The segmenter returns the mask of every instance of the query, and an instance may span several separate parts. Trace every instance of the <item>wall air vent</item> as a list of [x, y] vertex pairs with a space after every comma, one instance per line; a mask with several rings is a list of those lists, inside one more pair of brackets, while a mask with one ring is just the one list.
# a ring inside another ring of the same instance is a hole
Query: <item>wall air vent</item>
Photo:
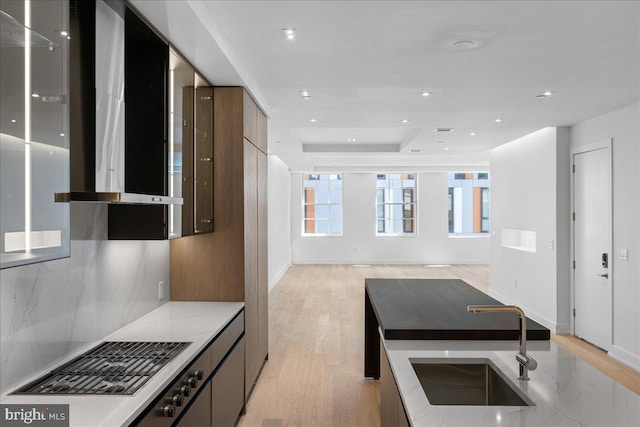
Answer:
[[451, 132], [455, 129], [453, 128], [437, 128], [436, 127], [435, 132]]

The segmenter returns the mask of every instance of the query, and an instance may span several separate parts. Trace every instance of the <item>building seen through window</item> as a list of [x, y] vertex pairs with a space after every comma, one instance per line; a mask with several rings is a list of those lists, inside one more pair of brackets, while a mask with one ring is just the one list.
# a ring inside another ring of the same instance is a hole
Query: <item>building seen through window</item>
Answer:
[[416, 209], [417, 205], [416, 182], [416, 175], [411, 173], [392, 173], [388, 174], [377, 174], [376, 189], [376, 235], [408, 235], [416, 233]]
[[483, 172], [480, 173], [474, 172], [468, 173], [448, 173], [448, 199], [449, 197], [448, 221], [449, 233], [456, 235], [471, 235], [479, 233], [489, 233], [489, 227], [490, 209], [489, 205], [490, 197], [489, 173]]
[[303, 174], [303, 234], [308, 235], [342, 235], [343, 230], [342, 221], [343, 216], [342, 193], [342, 174]]

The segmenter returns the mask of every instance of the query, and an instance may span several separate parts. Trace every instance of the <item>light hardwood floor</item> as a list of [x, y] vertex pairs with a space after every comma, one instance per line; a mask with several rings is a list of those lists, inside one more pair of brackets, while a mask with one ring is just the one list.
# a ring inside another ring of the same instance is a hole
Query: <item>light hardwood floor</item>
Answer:
[[[361, 266], [341, 265], [300, 265], [291, 267], [269, 295], [269, 359], [265, 364], [239, 425], [243, 427], [318, 426], [379, 426], [379, 392], [378, 381], [363, 379], [364, 278], [459, 278], [485, 292], [489, 289], [489, 266], [462, 265], [431, 267], [411, 265], [396, 266], [384, 265]], [[640, 395], [640, 373], [610, 358], [603, 352], [573, 337], [553, 336], [553, 341]]]

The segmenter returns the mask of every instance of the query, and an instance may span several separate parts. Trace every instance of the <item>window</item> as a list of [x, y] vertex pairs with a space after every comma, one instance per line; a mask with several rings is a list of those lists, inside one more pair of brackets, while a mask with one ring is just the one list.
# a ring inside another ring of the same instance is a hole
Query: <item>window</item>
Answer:
[[303, 174], [303, 235], [342, 235], [342, 174]]
[[490, 210], [490, 201], [489, 174], [485, 172], [479, 173], [449, 173], [448, 197], [449, 201], [448, 208], [448, 230], [450, 235], [471, 235], [489, 232]]
[[401, 173], [394, 174], [378, 174], [376, 188], [376, 235], [404, 235], [416, 233], [416, 179], [415, 174]]

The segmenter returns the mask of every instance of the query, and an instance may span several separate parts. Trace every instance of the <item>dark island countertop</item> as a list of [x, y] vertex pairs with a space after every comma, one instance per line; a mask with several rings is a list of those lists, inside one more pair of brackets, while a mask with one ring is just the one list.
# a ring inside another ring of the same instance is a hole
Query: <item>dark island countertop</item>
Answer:
[[[378, 327], [380, 327], [383, 338], [391, 340], [519, 340], [519, 317], [513, 313], [484, 313], [472, 314], [467, 311], [467, 305], [503, 305], [503, 304], [459, 279], [365, 279], [365, 377], [379, 378], [379, 346]], [[527, 317], [527, 340], [550, 340], [550, 330]]]
[[[503, 304], [459, 279], [365, 279], [365, 286], [381, 329], [385, 339], [408, 340], [414, 339], [421, 340], [519, 340], [519, 325], [518, 316], [513, 313], [484, 313], [474, 314], [467, 312], [467, 305], [503, 305]], [[549, 330], [531, 319], [527, 319], [527, 340], [550, 340]]]

